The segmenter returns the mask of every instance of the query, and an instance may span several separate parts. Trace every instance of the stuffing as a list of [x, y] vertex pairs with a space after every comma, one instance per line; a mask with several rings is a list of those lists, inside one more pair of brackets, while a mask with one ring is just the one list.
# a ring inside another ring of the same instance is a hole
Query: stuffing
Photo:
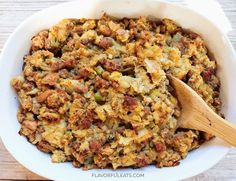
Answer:
[[209, 134], [193, 130], [183, 129], [177, 129], [177, 124], [181, 111], [178, 101], [167, 78], [167, 74], [171, 74], [184, 82], [193, 88], [215, 112], [219, 113], [221, 105], [219, 94], [220, 82], [216, 75], [216, 62], [209, 57], [206, 47], [201, 37], [195, 33], [185, 31], [171, 19], [163, 19], [159, 21], [150, 20], [146, 17], [117, 19], [111, 18], [104, 14], [100, 19], [65, 19], [47, 30], [43, 30], [33, 37], [30, 52], [23, 58], [24, 64], [22, 74], [12, 79], [11, 83], [17, 94], [19, 102], [19, 110], [17, 116], [21, 126], [20, 134], [24, 136], [41, 151], [51, 154], [52, 163], [70, 162], [76, 167], [82, 167], [86, 170], [96, 168], [116, 168], [129, 167], [137, 168], [153, 164], [159, 167], [167, 167], [179, 165], [181, 159], [185, 158], [191, 150], [198, 148], [202, 143], [212, 138]]

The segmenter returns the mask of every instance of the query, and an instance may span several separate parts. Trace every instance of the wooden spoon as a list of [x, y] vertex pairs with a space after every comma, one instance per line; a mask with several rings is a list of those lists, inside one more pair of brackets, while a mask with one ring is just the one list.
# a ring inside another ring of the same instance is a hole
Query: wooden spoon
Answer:
[[186, 84], [180, 80], [170, 75], [168, 75], [168, 77], [172, 86], [175, 90], [178, 100], [179, 101], [182, 108], [181, 113], [181, 115], [178, 121], [178, 127], [193, 129], [203, 131], [209, 133], [218, 137], [222, 139], [227, 142], [233, 146], [236, 146], [236, 126], [229, 122], [225, 120], [215, 113], [203, 100], [195, 91]]

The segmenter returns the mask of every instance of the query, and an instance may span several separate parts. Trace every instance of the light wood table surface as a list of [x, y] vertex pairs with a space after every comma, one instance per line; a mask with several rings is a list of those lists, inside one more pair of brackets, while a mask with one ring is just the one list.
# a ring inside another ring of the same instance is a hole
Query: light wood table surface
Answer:
[[[20, 24], [24, 19], [28, 17], [32, 14], [40, 10], [66, 1], [67, 0], [4, 0], [0, 0], [0, 53], [5, 42], [9, 36], [16, 26]], [[232, 148], [225, 158], [219, 162], [219, 163], [209, 170], [199, 175], [192, 178], [187, 179], [184, 181], [212, 181], [210, 180], [219, 181], [236, 181], [236, 149]], [[47, 180], [33, 173], [26, 169], [17, 162], [7, 151], [0, 140], [0, 180]], [[235, 49], [236, 49], [236, 0], [218, 0], [226, 15], [230, 21], [233, 29], [228, 35]], [[178, 3], [179, 1], [181, 4], [181, 0], [171, 0]], [[209, 0], [205, 0], [206, 2]]]

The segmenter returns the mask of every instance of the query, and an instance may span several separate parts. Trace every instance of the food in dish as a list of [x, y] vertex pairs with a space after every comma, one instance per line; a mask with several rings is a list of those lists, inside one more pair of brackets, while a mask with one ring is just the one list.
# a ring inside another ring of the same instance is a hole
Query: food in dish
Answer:
[[154, 163], [158, 167], [177, 166], [180, 160], [186, 157], [189, 151], [197, 148], [204, 142], [213, 137], [209, 134], [192, 130], [176, 129], [177, 121], [181, 113], [180, 107], [166, 76], [169, 73], [184, 81], [194, 89], [208, 104], [214, 111], [219, 112], [220, 108], [219, 90], [220, 84], [219, 80], [216, 76], [216, 62], [208, 56], [208, 52], [203, 40], [198, 34], [184, 30], [171, 19], [153, 20], [143, 17], [136, 19], [125, 18], [117, 19], [105, 15], [98, 20], [92, 19], [65, 19], [47, 30], [42, 31], [32, 38], [32, 45], [29, 54], [25, 56], [22, 75], [15, 77], [11, 83], [17, 93], [20, 105], [17, 117], [21, 125], [20, 134], [24, 136], [40, 150], [52, 154], [52, 162], [59, 162], [71, 161], [75, 167], [82, 167], [86, 169], [111, 167], [115, 169], [123, 167], [143, 167]]

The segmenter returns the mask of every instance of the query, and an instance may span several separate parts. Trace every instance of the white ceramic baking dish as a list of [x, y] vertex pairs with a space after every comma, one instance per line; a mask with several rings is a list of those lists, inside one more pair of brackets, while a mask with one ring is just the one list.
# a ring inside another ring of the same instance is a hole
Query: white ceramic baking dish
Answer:
[[[236, 57], [233, 49], [227, 37], [212, 23], [208, 19], [189, 9], [164, 2], [153, 0], [78, 0], [49, 8], [35, 14], [26, 20], [19, 26], [15, 30], [9, 38], [4, 47], [1, 55], [0, 68], [0, 108], [0, 126], [1, 138], [9, 152], [14, 156], [16, 160], [30, 170], [44, 177], [54, 180], [84, 180], [88, 181], [97, 180], [146, 180], [150, 181], [155, 180], [177, 180], [182, 179], [196, 175], [208, 169], [217, 163], [228, 152], [229, 147], [217, 138], [205, 144], [198, 149], [191, 152], [186, 159], [182, 160], [180, 165], [175, 167], [159, 169], [153, 166], [139, 169], [122, 169], [113, 171], [108, 169], [83, 171], [82, 169], [74, 168], [70, 163], [52, 164], [49, 155], [41, 152], [32, 145], [23, 137], [18, 134], [20, 126], [17, 120], [16, 115], [18, 104], [15, 93], [10, 85], [10, 80], [21, 72], [22, 66], [22, 57], [29, 52], [31, 37], [41, 30], [50, 27], [63, 18], [79, 18], [83, 17], [90, 18], [99, 18], [105, 12], [112, 16], [123, 17], [153, 16], [159, 18], [169, 18], [174, 20], [183, 27], [199, 33], [204, 39], [209, 49], [213, 53], [218, 65], [218, 74], [221, 80], [221, 97], [223, 101], [223, 106], [222, 111], [228, 120], [236, 120], [236, 86], [235, 82], [236, 62]], [[138, 177], [132, 174], [142, 174]]]

